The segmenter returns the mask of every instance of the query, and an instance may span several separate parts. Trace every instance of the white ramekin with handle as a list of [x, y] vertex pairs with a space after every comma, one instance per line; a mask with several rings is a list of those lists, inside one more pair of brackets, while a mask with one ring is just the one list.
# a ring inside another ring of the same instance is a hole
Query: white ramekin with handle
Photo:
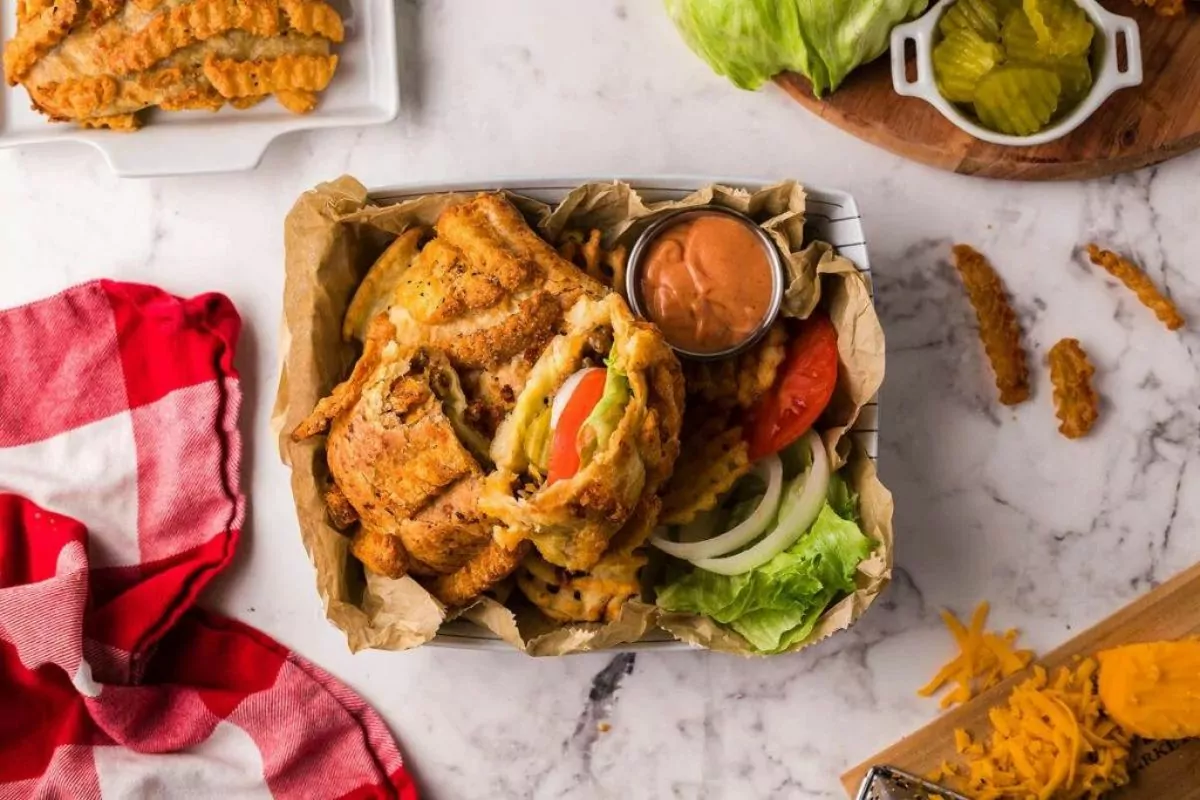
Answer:
[[[1101, 7], [1097, 0], [1074, 0], [1086, 13], [1097, 29], [1092, 48], [1093, 86], [1076, 108], [1038, 133], [1027, 136], [1008, 135], [985, 128], [941, 95], [934, 76], [932, 54], [940, 18], [953, 3], [941, 2], [919, 19], [896, 27], [891, 34], [892, 77], [895, 90], [901, 95], [921, 98], [935, 107], [942, 115], [959, 128], [981, 140], [1005, 146], [1033, 146], [1048, 143], [1066, 135], [1081, 125], [1117, 90], [1141, 85], [1143, 76], [1139, 28], [1133, 19], [1113, 14]], [[909, 81], [906, 64], [906, 50], [910, 42], [914, 44], [916, 55], [916, 79]], [[1123, 37], [1127, 59], [1123, 70], [1118, 62], [1117, 47]]]

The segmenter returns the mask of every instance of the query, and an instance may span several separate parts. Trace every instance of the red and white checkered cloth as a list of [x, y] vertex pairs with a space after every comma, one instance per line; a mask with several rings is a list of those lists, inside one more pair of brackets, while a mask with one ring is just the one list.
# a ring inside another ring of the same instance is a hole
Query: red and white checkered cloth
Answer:
[[240, 440], [236, 426], [241, 394], [232, 361], [241, 321], [229, 300], [215, 293], [183, 301], [152, 287], [103, 281], [74, 288], [39, 303], [0, 312], [0, 798], [265, 797], [417, 798], [417, 791], [383, 722], [361, 699], [322, 670], [244, 624], [193, 608], [197, 595], [231, 559], [245, 512], [239, 482]]

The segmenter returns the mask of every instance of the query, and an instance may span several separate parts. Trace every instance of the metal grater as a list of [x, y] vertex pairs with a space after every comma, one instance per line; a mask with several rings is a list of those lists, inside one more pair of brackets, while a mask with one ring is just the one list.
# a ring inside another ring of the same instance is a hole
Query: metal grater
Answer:
[[930, 800], [935, 797], [944, 800], [970, 800], [964, 796], [904, 771], [889, 766], [875, 766], [870, 769], [864, 779], [856, 800]]

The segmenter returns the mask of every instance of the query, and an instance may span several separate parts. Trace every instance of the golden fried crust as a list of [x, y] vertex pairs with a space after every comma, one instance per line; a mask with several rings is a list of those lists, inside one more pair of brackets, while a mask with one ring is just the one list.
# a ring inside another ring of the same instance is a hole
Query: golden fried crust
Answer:
[[323, 91], [332, 79], [338, 64], [338, 56], [285, 56], [273, 59], [262, 59], [251, 61], [238, 61], [213, 57], [206, 58], [203, 68], [204, 75], [222, 96], [229, 98], [251, 96], [284, 91]]
[[451, 607], [464, 605], [511, 574], [518, 566], [530, 548], [527, 542], [522, 542], [510, 549], [494, 541], [490, 542], [461, 568], [450, 574], [441, 576], [426, 583], [427, 589], [442, 602]]
[[333, 420], [327, 444], [327, 457], [332, 474], [367, 526], [386, 532], [397, 532], [401, 522], [412, 517], [457, 480], [480, 470], [477, 464], [457, 436], [438, 399], [430, 392], [427, 377], [408, 375], [409, 364], [404, 361], [385, 362], [364, 386], [359, 400], [349, 411]]
[[750, 409], [773, 386], [778, 370], [786, 355], [787, 335], [785, 324], [781, 321], [774, 324], [763, 339], [746, 351], [733, 358], [710, 361], [693, 361], [683, 365], [688, 394], [718, 408], [732, 408]]
[[1185, 320], [1173, 302], [1162, 294], [1144, 272], [1132, 262], [1111, 251], [1100, 249], [1096, 244], [1088, 244], [1087, 251], [1092, 263], [1103, 268], [1135, 294], [1141, 303], [1156, 314], [1158, 319], [1171, 331], [1183, 327]]
[[408, 557], [399, 538], [362, 525], [351, 537], [350, 551], [371, 572], [395, 579], [401, 578], [408, 572], [409, 564]]
[[135, 113], [96, 117], [80, 120], [81, 127], [91, 129], [106, 129], [121, 132], [132, 132], [138, 130], [141, 126], [141, 120]]
[[356, 363], [350, 377], [335, 387], [330, 395], [320, 400], [307, 418], [297, 425], [290, 436], [296, 442], [327, 432], [334, 417], [345, 412], [358, 401], [363, 385], [379, 365], [384, 351], [394, 334], [394, 329], [385, 315], [374, 318], [368, 330], [363, 353]]
[[315, 109], [319, 98], [315, 92], [307, 91], [285, 91], [276, 92], [274, 96], [281, 106], [290, 112], [296, 114], [307, 114]]
[[[180, 95], [163, 101], [159, 104], [162, 109], [167, 111], [190, 110], [205, 110], [214, 112], [219, 110], [225, 105], [225, 100], [210, 86], [206, 84], [199, 84]], [[263, 98], [253, 98], [255, 104]], [[244, 108], [249, 106], [243, 105], [237, 107]]]
[[3, 57], [5, 77], [8, 85], [13, 86], [20, 82], [39, 60], [57, 46], [69, 33], [79, 14], [78, 0], [55, 0], [18, 28], [17, 32], [5, 45]]
[[993, 268], [982, 255], [969, 246], [960, 244], [953, 247], [953, 259], [978, 320], [979, 334], [994, 372], [1001, 404], [1016, 405], [1028, 399], [1030, 395], [1029, 377], [1026, 354], [1021, 342], [1021, 329], [1009, 302], [1003, 283]]
[[433, 325], [444, 323], [461, 317], [469, 312], [490, 309], [531, 279], [533, 265], [515, 258], [492, 258], [488, 263], [468, 257], [457, 248], [437, 237], [423, 249], [400, 285], [396, 301], [405, 306], [418, 322]]
[[704, 417], [706, 421], [688, 433], [682, 446], [676, 469], [668, 482], [663, 494], [662, 523], [670, 525], [683, 525], [689, 523], [700, 513], [715, 508], [719, 498], [731, 489], [740, 478], [749, 472], [751, 464], [743, 430], [740, 426], [730, 423], [727, 416], [714, 411], [705, 418], [706, 409], [695, 414], [689, 413], [688, 420]]
[[345, 532], [360, 519], [357, 512], [336, 483], [331, 483], [324, 493], [324, 498], [331, 523], [335, 529]]
[[1061, 423], [1059, 430], [1066, 438], [1075, 439], [1086, 435], [1091, 429], [1098, 417], [1099, 398], [1091, 382], [1095, 370], [1077, 339], [1068, 338], [1060, 341], [1049, 350], [1048, 359], [1057, 415]]
[[517, 395], [525, 384], [533, 363], [525, 352], [513, 357], [507, 362], [487, 370], [475, 369], [462, 372], [461, 377], [464, 392], [472, 399], [469, 422], [491, 439], [502, 420], [512, 411]]
[[[530, 538], [543, 557], [551, 563], [575, 571], [587, 570], [596, 564], [614, 536], [628, 520], [644, 494], [654, 492], [658, 484], [671, 470], [676, 454], [683, 403], [683, 380], [676, 357], [654, 327], [636, 322], [622, 299], [613, 293], [601, 301], [580, 300], [567, 316], [568, 333], [555, 339], [535, 364], [527, 386], [516, 411], [502, 423], [493, 441], [492, 458], [498, 468], [489, 476], [480, 507], [506, 525], [495, 535], [503, 544]], [[589, 341], [601, 330], [611, 330], [616, 363], [629, 380], [630, 398], [621, 421], [605, 445], [575, 476], [544, 487], [528, 486], [523, 474], [528, 467], [522, 444], [530, 410], [540, 407], [537, 394], [558, 386], [578, 368]]]
[[394, 239], [371, 267], [355, 292], [343, 320], [342, 334], [345, 341], [364, 338], [369, 323], [390, 305], [400, 283], [420, 251], [421, 240], [429, 233], [427, 228], [417, 227], [409, 230]]
[[344, 36], [344, 28], [342, 19], [335, 9], [326, 3], [313, 0], [281, 0], [280, 4], [287, 17], [289, 27], [297, 32], [308, 35], [318, 35], [337, 43], [343, 42]]
[[491, 530], [494, 523], [478, 511], [477, 504], [482, 487], [482, 474], [474, 472], [464, 479], [458, 480], [412, 518], [398, 523], [398, 534], [413, 562], [413, 573], [435, 575], [455, 572], [492, 541]]
[[144, 27], [121, 41], [108, 52], [107, 63], [109, 69], [114, 75], [123, 76], [148, 69], [179, 50], [230, 30], [241, 30], [259, 37], [276, 36], [280, 31], [278, 4], [273, 0], [194, 0], [186, 4], [172, 8], [157, 15]]

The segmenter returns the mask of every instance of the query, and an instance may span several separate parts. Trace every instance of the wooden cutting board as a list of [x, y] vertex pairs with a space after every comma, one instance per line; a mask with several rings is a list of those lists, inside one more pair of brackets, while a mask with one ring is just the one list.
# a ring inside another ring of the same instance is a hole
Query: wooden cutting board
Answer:
[[[1138, 642], [1177, 639], [1200, 634], [1200, 564], [1196, 565], [1039, 660], [1050, 670], [1072, 662], [1075, 656], [1087, 656], [1118, 645]], [[843, 774], [842, 783], [851, 797], [855, 796], [865, 773], [873, 765], [890, 765], [918, 775], [928, 774], [943, 761], [956, 761], [953, 730], [964, 727], [978, 737], [991, 730], [987, 718], [987, 709], [1004, 703], [1013, 686], [1029, 677], [1029, 670], [1024, 670], [966, 704], [945, 713], [929, 725]], [[1132, 783], [1105, 797], [1112, 800], [1200, 800], [1200, 739], [1179, 742], [1147, 743], [1136, 748], [1131, 761]]]
[[1084, 179], [1130, 171], [1166, 160], [1200, 147], [1200, 6], [1192, 2], [1186, 18], [1161, 18], [1148, 9], [1133, 8], [1130, 0], [1103, 0], [1103, 4], [1111, 11], [1137, 19], [1141, 32], [1145, 80], [1141, 87], [1123, 90], [1114, 95], [1079, 129], [1058, 141], [1032, 148], [1011, 148], [980, 142], [958, 129], [923, 100], [898, 96], [893, 90], [889, 61], [886, 57], [852, 74], [842, 87], [822, 101], [812, 96], [807, 80], [794, 73], [784, 73], [775, 80], [804, 107], [859, 138], [910, 159], [958, 173], [1017, 180]]

